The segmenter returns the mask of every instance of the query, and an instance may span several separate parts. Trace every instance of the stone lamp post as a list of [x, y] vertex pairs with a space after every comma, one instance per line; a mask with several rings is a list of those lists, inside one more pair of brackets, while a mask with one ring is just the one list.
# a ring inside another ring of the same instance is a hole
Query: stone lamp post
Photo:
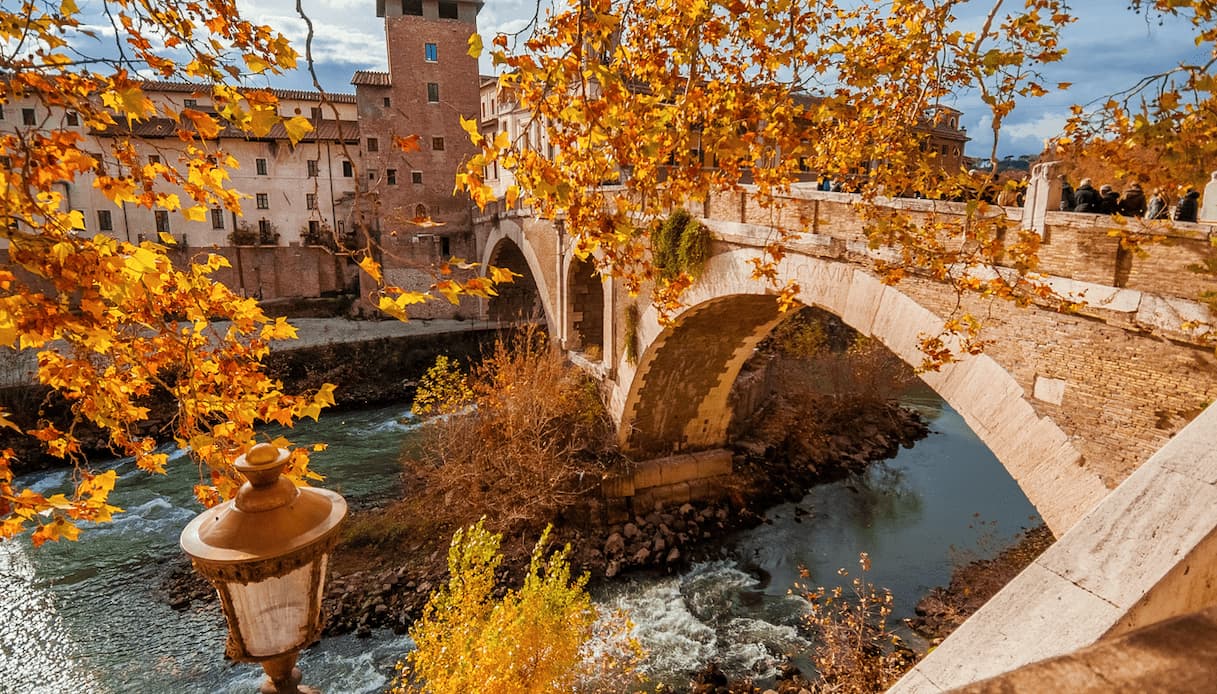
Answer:
[[347, 513], [347, 504], [341, 495], [325, 489], [298, 487], [281, 474], [288, 461], [288, 452], [267, 444], [258, 444], [234, 463], [247, 480], [234, 499], [210, 508], [193, 519], [181, 533], [180, 543], [198, 572], [216, 587], [229, 628], [226, 653], [235, 660], [261, 663], [267, 676], [259, 691], [263, 694], [279, 694], [317, 691], [300, 685], [301, 674], [295, 664], [298, 652], [319, 637], [321, 629], [320, 609], [329, 554], [336, 543], [338, 526]]

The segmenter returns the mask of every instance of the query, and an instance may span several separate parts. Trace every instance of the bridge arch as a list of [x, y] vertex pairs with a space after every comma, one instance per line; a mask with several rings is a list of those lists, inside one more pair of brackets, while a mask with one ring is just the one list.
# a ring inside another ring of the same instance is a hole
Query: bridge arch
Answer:
[[[741, 367], [756, 346], [784, 317], [764, 283], [751, 279], [748, 259], [756, 257], [756, 250], [744, 249], [717, 254], [709, 261], [700, 279], [686, 294], [686, 307], [669, 327], [660, 326], [654, 307], [644, 310], [638, 330], [640, 357], [634, 366], [622, 359], [609, 405], [619, 424], [619, 440], [625, 448], [646, 453], [674, 444], [681, 448], [696, 449], [724, 445], [731, 414], [728, 395]], [[1015, 378], [989, 355], [967, 356], [937, 372], [922, 374], [922, 379], [959, 412], [1011, 474], [1055, 534], [1063, 532], [1108, 492], [1099, 475], [1083, 466], [1082, 455], [1056, 423], [1038, 415]], [[894, 287], [885, 285], [860, 267], [792, 253], [782, 263], [778, 275], [800, 283], [799, 301], [833, 313], [858, 332], [877, 339], [908, 364], [920, 364], [919, 333], [937, 334], [944, 320]]]
[[543, 267], [522, 228], [516, 220], [501, 220], [491, 232], [484, 247], [480, 265], [484, 269], [493, 266], [512, 270], [520, 275], [513, 283], [500, 285], [496, 289], [499, 295], [487, 301], [487, 317], [494, 320], [512, 320], [531, 317], [538, 305], [551, 332], [559, 326], [550, 299], [550, 292]]

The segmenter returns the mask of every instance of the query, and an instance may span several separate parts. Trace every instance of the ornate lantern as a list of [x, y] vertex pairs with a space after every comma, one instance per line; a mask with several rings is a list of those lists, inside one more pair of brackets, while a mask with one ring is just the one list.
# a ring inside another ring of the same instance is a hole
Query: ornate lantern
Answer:
[[308, 487], [299, 488], [281, 474], [288, 461], [288, 452], [267, 444], [259, 444], [235, 461], [235, 466], [247, 479], [234, 498], [201, 513], [185, 527], [179, 542], [191, 559], [196, 570], [216, 587], [229, 628], [226, 654], [235, 660], [261, 663], [268, 677], [259, 690], [264, 694], [277, 694], [316, 691], [299, 687], [300, 671], [294, 666], [298, 652], [321, 635], [320, 609], [329, 554], [337, 541], [337, 530], [348, 509], [342, 496], [332, 491]]

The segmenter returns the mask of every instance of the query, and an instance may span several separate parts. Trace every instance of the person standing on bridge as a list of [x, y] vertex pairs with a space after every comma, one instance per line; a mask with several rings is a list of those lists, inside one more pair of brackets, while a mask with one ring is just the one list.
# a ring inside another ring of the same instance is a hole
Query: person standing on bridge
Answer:
[[1075, 193], [1075, 205], [1073, 212], [1097, 214], [1101, 212], [1099, 193], [1093, 187], [1090, 178], [1083, 178]]
[[1199, 192], [1190, 188], [1176, 208], [1174, 220], [1184, 222], [1197, 222]]
[[1108, 215], [1114, 215], [1118, 212], [1119, 195], [1111, 185], [1103, 185], [1100, 189], [1099, 193], [1100, 197], [1099, 210], [1101, 214]]
[[1132, 182], [1119, 199], [1117, 206], [1118, 212], [1125, 217], [1140, 217], [1144, 216], [1147, 210], [1147, 204], [1143, 190], [1138, 182]]
[[1155, 188], [1149, 200], [1145, 217], [1150, 220], [1168, 219], [1168, 206], [1166, 198], [1161, 188]]
[[1061, 197], [1059, 210], [1063, 211], [1074, 211], [1076, 206], [1075, 193], [1073, 188], [1064, 174], [1058, 175], [1061, 183]]

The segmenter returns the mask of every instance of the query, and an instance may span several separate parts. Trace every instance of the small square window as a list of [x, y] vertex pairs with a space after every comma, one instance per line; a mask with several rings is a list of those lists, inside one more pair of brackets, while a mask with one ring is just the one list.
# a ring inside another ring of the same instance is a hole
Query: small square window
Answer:
[[425, 60], [428, 62], [437, 62], [438, 58], [438, 53], [437, 44], [433, 43], [425, 43]]
[[366, 148], [368, 152], [379, 152], [378, 142], [378, 138], [372, 137], [368, 137], [366, 144]]
[[187, 108], [196, 108], [198, 104], [196, 99], [184, 99], [184, 106]]
[[36, 124], [36, 116], [34, 108], [22, 108], [22, 120], [24, 125], [28, 126], [32, 126]]
[[391, 101], [390, 97], [384, 97], [382, 101], [383, 105], [383, 107], [388, 108], [391, 106]]
[[429, 103], [438, 103], [440, 99], [439, 96], [439, 87], [438, 83], [431, 82], [427, 84], [427, 98]]
[[368, 181], [375, 181], [377, 178], [378, 172], [374, 169], [368, 169]]
[[396, 169], [387, 169], [386, 173], [387, 181], [388, 185], [396, 185]]
[[73, 127], [79, 126], [79, 117], [77, 113], [73, 111], [68, 111], [65, 115], [67, 125]]
[[156, 154], [151, 154], [147, 156], [149, 164], [161, 164], [161, 157]]
[[3, 104], [0, 104], [0, 120], [4, 120], [5, 118], [5, 109]]
[[423, 175], [421, 171], [411, 171], [411, 179], [413, 184], [423, 184]]
[[154, 212], [156, 231], [160, 233], [166, 233], [170, 232], [169, 215], [168, 211], [162, 210], [156, 210]]
[[99, 230], [104, 231], [112, 231], [113, 229], [111, 211], [107, 210], [98, 210], [98, 220]]
[[450, 256], [451, 252], [450, 242], [450, 238], [446, 236], [441, 236], [441, 255], [445, 257]]
[[316, 194], [310, 193], [306, 193], [306, 209], [313, 210], [317, 208]]
[[213, 229], [224, 229], [224, 220], [223, 209], [219, 207], [215, 207], [211, 209], [211, 223]]
[[264, 158], [257, 158], [255, 164], [256, 162], [256, 171], [257, 175], [263, 176], [268, 175], [268, 161]]
[[319, 164], [318, 160], [307, 160], [307, 175], [310, 177], [317, 177], [319, 174]]
[[444, 137], [432, 137], [432, 149], [435, 151], [443, 151], [445, 148]]
[[402, 15], [419, 16], [423, 16], [422, 0], [402, 0]]
[[342, 163], [342, 172], [343, 176], [349, 178], [353, 176], [353, 167], [352, 163], [348, 160], [344, 160]]
[[311, 107], [311, 119], [315, 121], [320, 121], [324, 119], [324, 116], [322, 107]]
[[438, 15], [440, 19], [459, 19], [458, 5], [456, 2], [444, 1], [438, 2]]
[[256, 205], [257, 209], [269, 209], [269, 199], [268, 194], [264, 193], [256, 193]]

